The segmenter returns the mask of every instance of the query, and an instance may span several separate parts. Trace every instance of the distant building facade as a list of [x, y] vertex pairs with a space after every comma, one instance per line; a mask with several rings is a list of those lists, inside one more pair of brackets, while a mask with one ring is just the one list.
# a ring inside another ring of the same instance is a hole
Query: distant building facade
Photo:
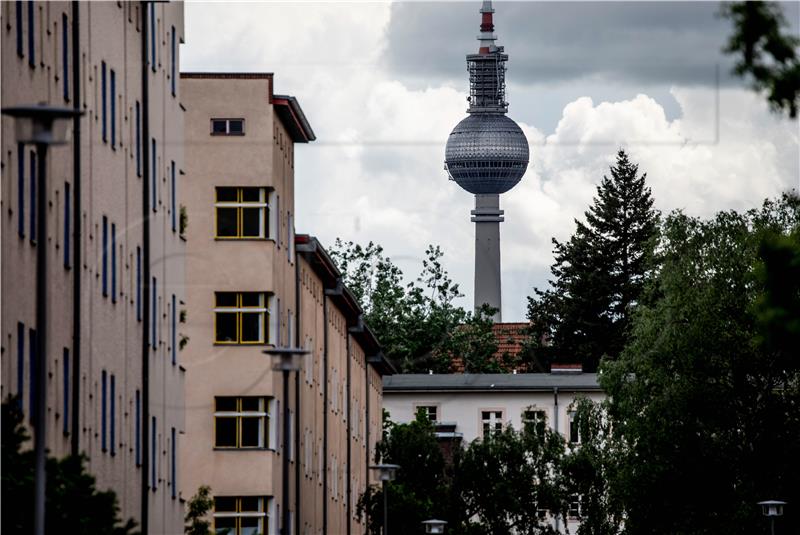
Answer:
[[[388, 376], [383, 378], [383, 407], [389, 412], [391, 421], [404, 423], [414, 420], [418, 410], [424, 410], [436, 425], [438, 438], [445, 448], [460, 447], [510, 425], [520, 431], [526, 424], [544, 420], [554, 430], [562, 434], [567, 442], [576, 443], [581, 440], [574, 420], [574, 401], [582, 396], [598, 403], [606, 397], [597, 380], [597, 374], [583, 373], [571, 366], [556, 368], [553, 374], [408, 374]], [[570, 506], [569, 528], [572, 533], [579, 523], [579, 503]]]
[[[72, 141], [48, 150], [46, 192], [36, 191], [37, 149], [16, 143], [13, 119], [2, 117], [2, 396], [17, 395], [26, 418], [33, 413], [36, 362], [35, 281], [37, 247], [48, 248], [47, 445], [51, 455], [61, 457], [71, 452], [87, 454], [89, 471], [97, 478], [97, 488], [115, 491], [123, 518], [135, 518], [143, 534], [182, 533], [183, 507], [177, 491], [178, 445], [183, 428], [183, 373], [178, 364], [176, 305], [183, 299], [183, 243], [178, 234], [176, 207], [181, 203], [175, 177], [183, 168], [183, 116], [176, 76], [184, 28], [182, 3], [135, 3], [27, 2], [2, 3], [2, 107], [41, 103], [80, 110], [86, 114], [71, 125]], [[47, 236], [41, 236], [36, 221], [36, 198], [43, 193], [48, 197]]]
[[[186, 130], [187, 173], [181, 179], [186, 195], [187, 280], [186, 307], [189, 311], [185, 331], [189, 341], [183, 354], [186, 368], [186, 437], [180, 453], [186, 464], [180, 484], [185, 495], [193, 495], [201, 485], [210, 485], [214, 499], [214, 529], [230, 528], [231, 535], [280, 532], [283, 513], [288, 507], [290, 533], [362, 533], [354, 505], [369, 481], [366, 458], [380, 435], [381, 374], [392, 372], [380, 354], [377, 342], [361, 320], [361, 311], [351, 293], [341, 285], [341, 275], [316, 239], [308, 235], [294, 236], [294, 145], [315, 140], [313, 132], [295, 97], [274, 94], [272, 73], [183, 73], [180, 79], [187, 109]], [[288, 399], [284, 399], [281, 376], [263, 351], [270, 347], [300, 347], [310, 350], [300, 371], [292, 374]], [[282, 421], [285, 406], [290, 407], [290, 433], [288, 451], [283, 450]], [[289, 466], [289, 496], [281, 496], [285, 455]]]

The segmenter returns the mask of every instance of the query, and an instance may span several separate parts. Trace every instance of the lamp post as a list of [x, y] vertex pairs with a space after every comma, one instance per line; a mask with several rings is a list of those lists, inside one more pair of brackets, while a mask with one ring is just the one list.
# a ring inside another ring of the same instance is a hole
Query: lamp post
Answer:
[[289, 535], [290, 531], [289, 498], [289, 445], [290, 423], [289, 398], [289, 372], [298, 371], [302, 368], [302, 357], [310, 352], [304, 349], [287, 347], [277, 348], [264, 349], [263, 353], [270, 355], [273, 360], [273, 370], [282, 372], [283, 378], [283, 422], [282, 497], [283, 501], [281, 534]]
[[442, 534], [444, 533], [447, 522], [442, 520], [434, 519], [422, 521], [426, 534]]
[[394, 480], [396, 476], [396, 472], [401, 466], [394, 464], [381, 464], [370, 466], [370, 469], [377, 471], [378, 477], [382, 483], [383, 503], [383, 535], [388, 535], [388, 507], [387, 490], [388, 482]]
[[787, 502], [776, 500], [759, 501], [758, 503], [762, 508], [762, 514], [770, 519], [771, 531], [771, 535], [775, 534], [774, 526], [775, 518], [783, 515], [783, 509]]
[[46, 342], [47, 326], [47, 230], [46, 226], [47, 220], [46, 160], [47, 150], [50, 145], [65, 144], [68, 140], [67, 120], [82, 115], [83, 111], [40, 104], [39, 105], [7, 107], [2, 109], [2, 114], [15, 118], [15, 134], [18, 143], [32, 144], [36, 147], [37, 161], [36, 205], [37, 213], [35, 232], [35, 238], [37, 243], [36, 260], [36, 373], [33, 379], [36, 390], [36, 406], [33, 414], [35, 465], [34, 535], [44, 535], [45, 527], [46, 449], [46, 432], [45, 428], [46, 408], [47, 346]]

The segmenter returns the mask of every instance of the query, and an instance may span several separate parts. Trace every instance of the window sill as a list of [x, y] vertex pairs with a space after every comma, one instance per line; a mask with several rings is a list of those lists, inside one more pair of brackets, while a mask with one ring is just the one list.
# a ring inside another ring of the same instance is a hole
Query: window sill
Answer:
[[246, 134], [244, 133], [217, 133], [211, 132], [210, 135], [216, 137], [242, 137]]
[[239, 241], [246, 242], [252, 241], [263, 242], [270, 241], [274, 242], [275, 240], [271, 238], [246, 237], [245, 238], [233, 237], [219, 237], [218, 236], [214, 237], [214, 241], [231, 242], [241, 242]]
[[252, 447], [245, 448], [223, 447], [215, 447], [211, 448], [215, 451], [245, 452], [252, 451], [262, 452], [266, 451], [267, 452], [271, 452], [275, 453], [277, 449], [273, 448], [263, 447], [258, 448]]
[[216, 341], [212, 343], [215, 346], [222, 346], [245, 347], [255, 347], [272, 346], [273, 344], [266, 342], [241, 343], [233, 342], [216, 342]]

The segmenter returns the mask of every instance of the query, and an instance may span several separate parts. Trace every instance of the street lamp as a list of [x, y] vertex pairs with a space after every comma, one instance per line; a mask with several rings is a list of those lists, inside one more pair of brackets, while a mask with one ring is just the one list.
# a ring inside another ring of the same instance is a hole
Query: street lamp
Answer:
[[290, 533], [289, 522], [290, 524], [289, 506], [289, 445], [290, 423], [289, 398], [289, 372], [298, 371], [302, 368], [302, 358], [310, 352], [304, 349], [287, 347], [277, 348], [264, 349], [263, 353], [270, 355], [273, 361], [273, 370], [283, 372], [283, 431], [282, 486], [283, 504], [281, 533], [286, 535]]
[[447, 521], [439, 520], [435, 519], [431, 519], [422, 522], [425, 528], [425, 534], [444, 534], [445, 528]]
[[775, 518], [783, 515], [783, 509], [787, 502], [776, 500], [759, 501], [758, 503], [762, 508], [762, 514], [770, 519], [771, 529], [771, 534], [774, 535], [774, 524]]
[[36, 283], [36, 373], [33, 379], [36, 390], [36, 409], [33, 415], [35, 465], [34, 535], [44, 535], [45, 528], [46, 446], [46, 432], [45, 428], [46, 410], [47, 347], [46, 343], [47, 325], [47, 287], [46, 283], [47, 239], [46, 159], [48, 146], [52, 145], [65, 144], [68, 140], [69, 131], [65, 120], [83, 115], [83, 111], [40, 104], [27, 106], [17, 106], [2, 108], [2, 114], [15, 118], [15, 134], [18, 143], [35, 145], [37, 156], [37, 205], [36, 238], [37, 242]]
[[387, 487], [389, 481], [393, 481], [396, 476], [396, 471], [401, 467], [396, 464], [381, 464], [370, 466], [370, 469], [377, 471], [379, 480], [382, 482], [383, 504], [383, 535], [388, 535], [388, 510]]

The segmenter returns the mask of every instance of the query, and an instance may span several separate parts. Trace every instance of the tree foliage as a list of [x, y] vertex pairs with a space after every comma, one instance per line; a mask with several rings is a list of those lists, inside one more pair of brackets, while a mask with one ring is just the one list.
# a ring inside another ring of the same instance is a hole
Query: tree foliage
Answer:
[[213, 510], [214, 502], [211, 496], [211, 489], [208, 485], [203, 485], [198, 488], [197, 493], [188, 501], [186, 514], [184, 531], [185, 535], [211, 535], [211, 522], [206, 520], [208, 513]]
[[[800, 291], [797, 275], [800, 264], [800, 201], [787, 196], [746, 213], [722, 212], [708, 222], [674, 212], [664, 222], [658, 250], [660, 269], [648, 291], [647, 303], [637, 310], [630, 343], [616, 362], [607, 362], [600, 380], [609, 395], [609, 414], [623, 445], [618, 451], [618, 469], [613, 482], [624, 505], [626, 533], [719, 533], [742, 534], [757, 533], [765, 527], [755, 502], [768, 498], [800, 503], [796, 474], [800, 473], [800, 366], [797, 349]], [[797, 515], [784, 518], [797, 531]]]
[[[407, 424], [394, 424], [388, 420], [388, 413], [384, 412], [384, 439], [377, 445], [375, 462], [400, 465], [394, 481], [388, 484], [389, 522], [394, 533], [414, 533], [420, 530], [422, 521], [432, 518], [446, 508], [445, 462], [434, 433], [433, 425], [422, 411], [415, 420]], [[368, 518], [368, 533], [380, 535], [383, 522], [383, 489], [372, 485], [360, 498], [357, 505], [358, 514]]]
[[345, 282], [360, 302], [365, 312], [365, 319], [381, 343], [385, 354], [404, 373], [435, 371], [445, 373], [450, 371], [451, 361], [447, 359], [455, 352], [465, 351], [466, 359], [476, 362], [476, 368], [484, 369], [482, 362], [489, 360], [493, 346], [486, 333], [487, 320], [483, 311], [472, 315], [453, 303], [462, 296], [442, 264], [443, 251], [437, 246], [428, 246], [421, 272], [414, 282], [405, 283], [402, 271], [385, 255], [382, 247], [371, 242], [366, 247], [337, 239], [330, 255], [344, 274]]
[[[65, 527], [70, 534], [83, 535], [95, 535], [100, 533], [114, 535], [133, 535], [136, 524], [132, 519], [122, 522], [116, 495], [113, 491], [97, 491], [94, 477], [85, 470], [85, 456], [68, 456], [63, 459], [47, 458], [46, 463], [47, 478], [45, 494], [46, 504], [45, 531], [49, 534], [64, 533]], [[23, 415], [16, 400], [12, 400], [2, 403], [2, 494], [3, 498], [2, 533], [33, 533], [35, 460], [33, 450], [22, 450], [29, 438], [23, 425]]]
[[553, 239], [555, 262], [551, 268], [553, 277], [547, 290], [535, 289], [535, 297], [529, 297], [528, 318], [531, 323], [531, 336], [526, 357], [534, 362], [534, 366], [546, 371], [554, 359], [583, 363], [585, 371], [595, 371], [602, 356], [616, 357], [624, 346], [631, 314], [638, 301], [647, 278], [653, 240], [657, 230], [658, 214], [653, 208], [652, 192], [646, 185], [646, 174], [639, 174], [638, 165], [631, 162], [623, 149], [618, 151], [615, 165], [610, 168], [610, 176], [603, 176], [592, 205], [585, 213], [586, 223], [576, 220], [577, 230], [566, 243]]
[[784, 32], [787, 25], [781, 6], [776, 2], [745, 1], [724, 3], [722, 9], [722, 14], [732, 20], [734, 29], [723, 51], [738, 57], [734, 67], [734, 74], [750, 79], [755, 90], [765, 92], [770, 106], [773, 110], [786, 113], [792, 118], [796, 118], [800, 104], [800, 56], [798, 52], [800, 37]]

